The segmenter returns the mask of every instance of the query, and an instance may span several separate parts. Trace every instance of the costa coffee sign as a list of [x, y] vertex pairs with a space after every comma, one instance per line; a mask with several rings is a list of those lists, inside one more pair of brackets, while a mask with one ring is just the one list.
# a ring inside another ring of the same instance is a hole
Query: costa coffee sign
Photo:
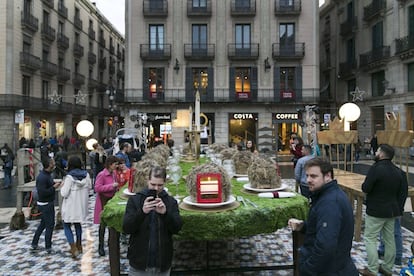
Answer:
[[257, 118], [256, 114], [250, 113], [233, 113], [232, 115], [232, 119], [239, 120], [252, 120]]
[[274, 120], [278, 121], [293, 120], [298, 120], [298, 113], [274, 113], [274, 117], [273, 115]]

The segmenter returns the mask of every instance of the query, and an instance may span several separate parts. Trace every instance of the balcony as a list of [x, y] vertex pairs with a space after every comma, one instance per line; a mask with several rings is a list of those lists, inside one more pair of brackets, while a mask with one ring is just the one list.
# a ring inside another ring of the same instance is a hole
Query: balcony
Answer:
[[74, 43], [73, 48], [73, 54], [75, 58], [79, 58], [83, 57], [84, 53], [84, 49], [83, 46], [82, 46], [78, 43]]
[[75, 28], [79, 29], [77, 30], [82, 30], [83, 24], [82, 20], [77, 16], [75, 16], [74, 19], [74, 24]]
[[141, 44], [140, 47], [140, 56], [142, 60], [170, 60], [171, 58], [171, 44], [159, 44], [153, 45], [155, 44]]
[[47, 6], [52, 9], [54, 8], [54, 0], [42, 0], [43, 3]]
[[259, 45], [258, 43], [254, 43], [248, 44], [249, 43], [243, 44], [236, 44], [232, 43], [234, 44], [228, 44], [228, 58], [231, 60], [257, 60], [259, 56]]
[[56, 36], [56, 30], [49, 25], [47, 24], [42, 23], [41, 32], [43, 40], [45, 40], [50, 43], [54, 41]]
[[301, 59], [304, 57], [305, 53], [305, 43], [298, 43], [286, 44], [274, 43], [272, 46], [272, 55], [273, 59], [279, 59], [277, 60], [285, 59], [283, 60]]
[[96, 80], [92, 78], [88, 78], [88, 87], [89, 89], [93, 89], [97, 87], [98, 87], [99, 82]]
[[289, 16], [296, 15], [294, 16], [300, 15], [301, 11], [301, 0], [275, 0], [275, 8], [274, 12], [276, 16]]
[[198, 2], [198, 5], [194, 5], [193, 0], [187, 0], [187, 16], [190, 17], [211, 17], [212, 13], [212, 5], [211, 0], [206, 0], [206, 4], [205, 6], [200, 3], [203, 1]]
[[95, 55], [93, 52], [89, 51], [88, 54], [88, 63], [91, 65], [95, 64], [97, 59], [96, 53]]
[[70, 69], [69, 69], [62, 67], [58, 67], [57, 80], [61, 82], [65, 82], [69, 80], [70, 78]]
[[47, 61], [43, 61], [42, 64], [41, 70], [42, 74], [46, 75], [52, 77], [50, 76], [55, 76], [58, 72], [58, 68], [56, 64]]
[[119, 69], [118, 69], [117, 73], [117, 77], [120, 78], [124, 78], [125, 75], [123, 70]]
[[255, 16], [256, 14], [256, 0], [231, 0], [231, 16]]
[[355, 77], [355, 73], [357, 69], [357, 63], [356, 59], [352, 59], [352, 60], [345, 62], [339, 64], [339, 70], [338, 75], [340, 79], [348, 79], [353, 78]]
[[114, 54], [115, 50], [115, 49], [114, 45], [111, 45], [110, 44], [109, 49], [110, 54]]
[[120, 59], [122, 58], [122, 53], [118, 48], [117, 53], [117, 58]]
[[366, 71], [380, 67], [385, 66], [388, 61], [390, 57], [390, 46], [384, 46], [373, 49], [372, 51], [360, 55], [360, 68]]
[[106, 46], [106, 40], [102, 37], [100, 37], [99, 39], [99, 43], [104, 49]]
[[[259, 89], [254, 92], [249, 92], [245, 94], [250, 94], [247, 99], [241, 99], [237, 100], [240, 104], [263, 103], [303, 104], [316, 104], [319, 100], [319, 89], [298, 89], [285, 90], [277, 89]], [[151, 103], [155, 102], [168, 105], [179, 103], [194, 103], [194, 93], [189, 93], [184, 89], [165, 89], [152, 92], [147, 89], [131, 89], [125, 91], [124, 103]], [[232, 92], [228, 89], [214, 89], [199, 96], [203, 99], [203, 103], [231, 103], [235, 101], [237, 97], [235, 92]]]
[[386, 0], [373, 0], [369, 5], [364, 7], [363, 18], [364, 21], [368, 22], [378, 17], [383, 17], [385, 13], [386, 7]]
[[412, 58], [414, 55], [414, 36], [407, 36], [402, 38], [396, 39], [396, 52], [395, 54], [399, 56], [401, 60], [406, 60], [404, 59]]
[[41, 60], [40, 58], [29, 53], [23, 52], [21, 52], [20, 55], [20, 63], [21, 69], [28, 72], [32, 72], [32, 73], [40, 69], [41, 67]]
[[85, 81], [85, 76], [79, 73], [74, 72], [72, 78], [72, 82], [75, 87], [80, 87], [78, 86], [84, 85]]
[[105, 70], [107, 65], [106, 61], [106, 57], [102, 57], [101, 59], [100, 57], [99, 64], [99, 69], [104, 70]]
[[89, 39], [94, 40], [95, 40], [96, 34], [94, 30], [92, 29], [94, 28], [89, 27], [88, 32]]
[[167, 0], [144, 0], [143, 3], [143, 13], [144, 17], [167, 17], [168, 15], [168, 4]]
[[38, 30], [39, 20], [31, 14], [28, 12], [26, 12], [22, 11], [21, 16], [21, 21], [22, 29], [31, 33], [32, 34], [36, 33]]
[[184, 57], [188, 60], [214, 60], [215, 56], [215, 44], [184, 44]]
[[358, 24], [357, 17], [352, 17], [354, 18], [348, 18], [347, 20], [340, 24], [340, 34], [342, 37], [351, 36], [358, 28]]
[[58, 14], [62, 17], [66, 19], [67, 19], [68, 14], [68, 10], [63, 3], [59, 1], [58, 6]]
[[69, 48], [69, 38], [62, 33], [58, 33], [57, 38], [57, 45], [59, 49], [61, 49], [65, 50]]
[[97, 91], [101, 92], [105, 92], [107, 90], [108, 86], [107, 84], [101, 81], [98, 81], [98, 83], [96, 89]]

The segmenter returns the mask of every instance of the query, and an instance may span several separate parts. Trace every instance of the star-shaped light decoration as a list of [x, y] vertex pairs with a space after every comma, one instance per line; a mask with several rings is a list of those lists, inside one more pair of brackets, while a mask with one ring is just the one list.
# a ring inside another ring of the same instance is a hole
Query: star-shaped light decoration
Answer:
[[351, 94], [353, 98], [352, 99], [353, 102], [355, 102], [359, 100], [359, 101], [363, 101], [363, 94], [365, 94], [365, 91], [359, 89], [359, 87], [357, 87], [354, 89], [356, 90], [349, 93]]
[[77, 94], [73, 97], [75, 97], [75, 102], [78, 104], [84, 104], [86, 101], [86, 97], [87, 95], [82, 93], [82, 92], [80, 89]]
[[49, 98], [52, 104], [60, 104], [61, 102], [62, 96], [58, 94], [57, 93], [55, 89], [52, 94], [52, 95], [49, 96]]

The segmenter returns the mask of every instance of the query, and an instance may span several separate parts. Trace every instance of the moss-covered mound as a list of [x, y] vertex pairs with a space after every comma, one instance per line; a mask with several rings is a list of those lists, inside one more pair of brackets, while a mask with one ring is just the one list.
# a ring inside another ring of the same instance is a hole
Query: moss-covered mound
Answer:
[[281, 179], [276, 168], [276, 164], [272, 162], [263, 158], [257, 157], [251, 164], [248, 168], [248, 175], [251, 187], [255, 188], [264, 189], [268, 189], [279, 188], [281, 185]]
[[247, 174], [247, 171], [249, 167], [253, 161], [255, 157], [253, 153], [249, 151], [237, 151], [232, 157], [233, 162], [235, 167], [236, 173], [237, 174]]
[[160, 164], [154, 159], [150, 159], [146, 158], [148, 159], [142, 160], [134, 164], [133, 171], [134, 172], [133, 179], [134, 183], [133, 187], [133, 191], [130, 191], [135, 193], [147, 187], [148, 180], [151, 167], [156, 166], [160, 166]]
[[233, 148], [228, 148], [221, 150], [220, 153], [222, 156], [222, 160], [232, 159], [233, 155], [237, 153], [238, 150]]
[[189, 173], [186, 179], [187, 190], [189, 194], [193, 199], [197, 199], [197, 174], [202, 173], [220, 173], [222, 178], [221, 177], [222, 185], [222, 198], [224, 202], [228, 200], [231, 193], [231, 182], [229, 177], [225, 170], [220, 166], [213, 163], [207, 163], [197, 166], [193, 167]]

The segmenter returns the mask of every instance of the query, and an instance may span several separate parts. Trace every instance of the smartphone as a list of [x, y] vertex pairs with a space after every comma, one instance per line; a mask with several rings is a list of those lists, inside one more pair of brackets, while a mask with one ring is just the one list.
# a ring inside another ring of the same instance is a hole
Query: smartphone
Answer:
[[155, 190], [149, 190], [148, 195], [148, 197], [151, 196], [153, 197], [152, 201], [153, 200], [157, 197], [157, 191]]

